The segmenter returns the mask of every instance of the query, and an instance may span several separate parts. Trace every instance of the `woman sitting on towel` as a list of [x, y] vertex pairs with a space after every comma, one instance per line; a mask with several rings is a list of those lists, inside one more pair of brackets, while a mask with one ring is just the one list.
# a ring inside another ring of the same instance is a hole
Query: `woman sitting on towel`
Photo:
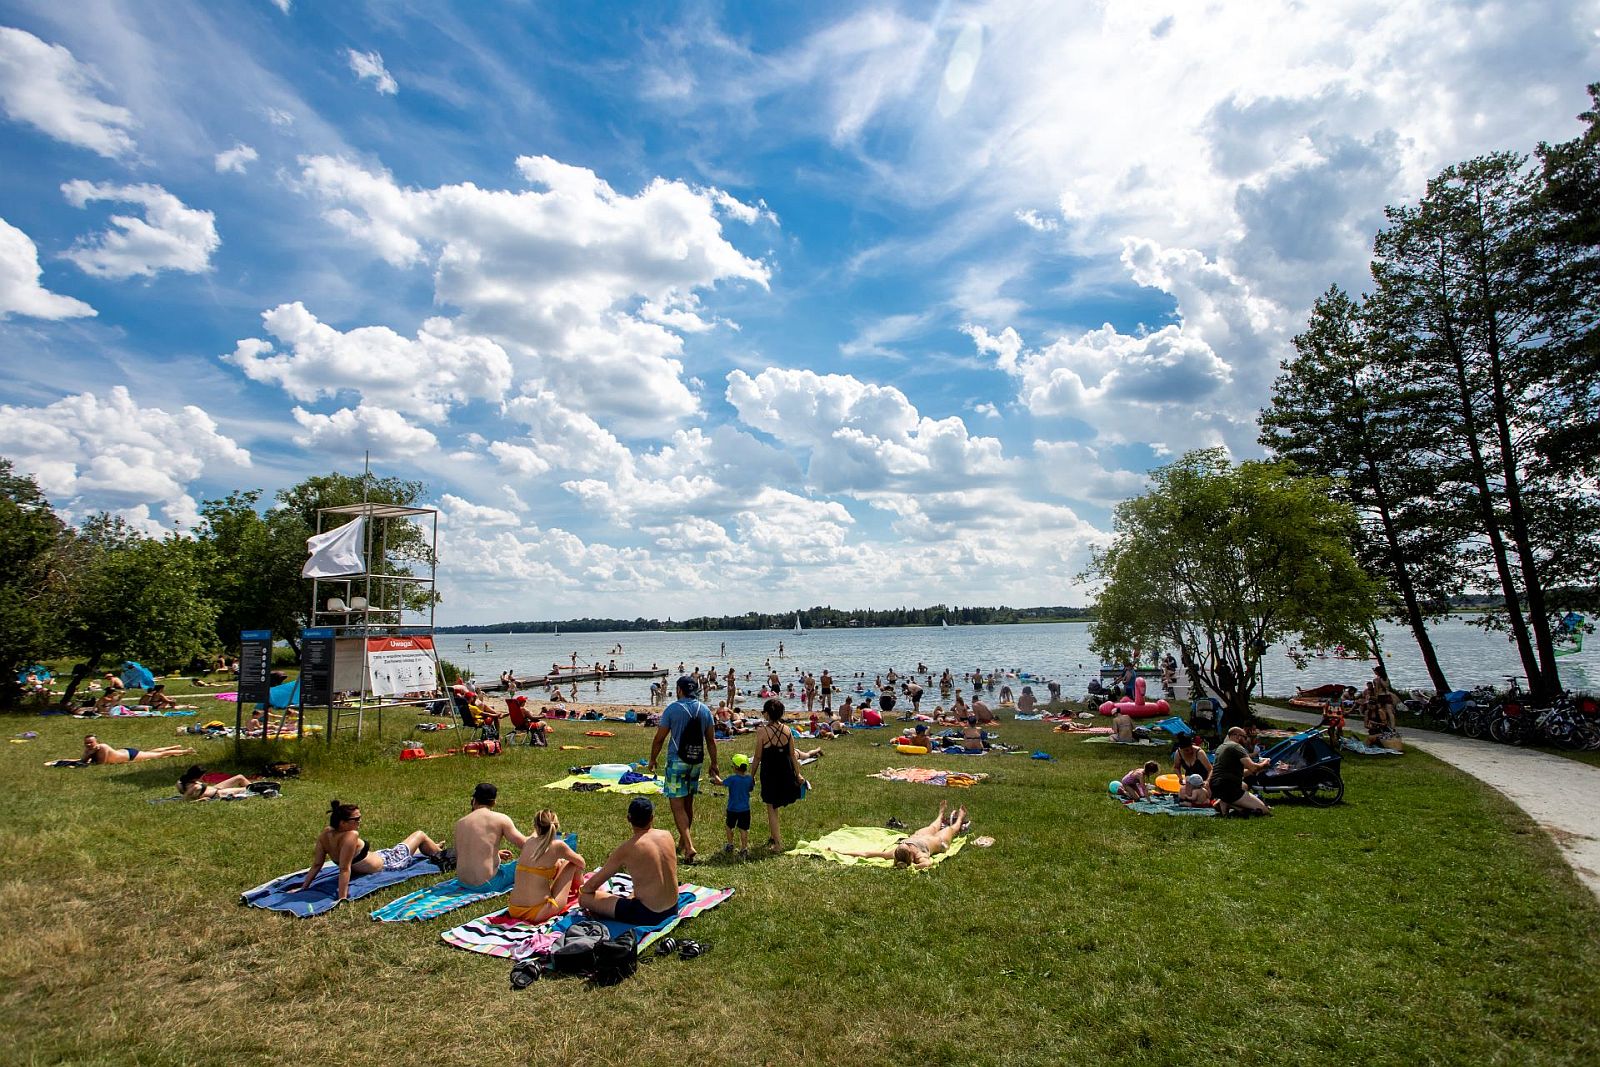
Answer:
[[324, 860], [333, 860], [339, 867], [337, 900], [348, 900], [351, 877], [405, 869], [422, 858], [436, 858], [441, 851], [440, 847], [422, 831], [415, 831], [401, 842], [387, 849], [375, 850], [359, 834], [362, 814], [358, 805], [344, 804], [336, 799], [330, 802], [328, 827], [322, 830], [317, 839], [313, 858], [300, 889], [308, 889], [321, 870]]
[[191, 765], [183, 774], [177, 782], [177, 790], [184, 799], [195, 801], [222, 798], [232, 798], [247, 793], [250, 779], [243, 775], [234, 775], [214, 784], [208, 784], [203, 781], [203, 769], [198, 765]]
[[560, 835], [560, 821], [554, 811], [542, 810], [535, 816], [532, 835], [527, 838], [515, 868], [515, 881], [506, 911], [509, 918], [531, 924], [542, 923], [566, 910], [571, 888], [574, 883], [580, 884], [586, 865], [584, 858], [570, 847]]
[[932, 865], [934, 856], [947, 852], [955, 837], [971, 828], [966, 809], [962, 807], [946, 817], [946, 802], [941, 802], [938, 816], [930, 823], [897, 842], [892, 849], [873, 851], [840, 851], [840, 855], [891, 860], [896, 868], [909, 867], [923, 869]]

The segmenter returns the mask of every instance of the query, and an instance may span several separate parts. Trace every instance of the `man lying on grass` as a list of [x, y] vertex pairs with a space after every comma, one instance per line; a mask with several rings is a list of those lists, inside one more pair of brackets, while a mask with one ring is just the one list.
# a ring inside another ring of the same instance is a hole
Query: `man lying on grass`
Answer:
[[[653, 828], [654, 805], [647, 797], [639, 796], [632, 799], [627, 810], [627, 818], [633, 832], [631, 838], [618, 846], [585, 882], [580, 894], [580, 905], [587, 911], [599, 916], [642, 927], [656, 926], [676, 913], [678, 906], [678, 876], [676, 850], [671, 833]], [[603, 886], [611, 876], [626, 871], [633, 879], [633, 896], [620, 896], [606, 891]]]
[[192, 755], [196, 751], [192, 748], [173, 746], [143, 750], [131, 747], [123, 748], [115, 748], [98, 740], [93, 734], [85, 736], [82, 762], [94, 764], [120, 764], [149, 761], [183, 755]]
[[868, 851], [840, 851], [838, 855], [891, 860], [896, 868], [911, 867], [922, 869], [932, 866], [933, 856], [947, 852], [955, 837], [971, 828], [964, 805], [946, 818], [947, 803], [942, 801], [936, 819], [899, 841], [892, 849]]

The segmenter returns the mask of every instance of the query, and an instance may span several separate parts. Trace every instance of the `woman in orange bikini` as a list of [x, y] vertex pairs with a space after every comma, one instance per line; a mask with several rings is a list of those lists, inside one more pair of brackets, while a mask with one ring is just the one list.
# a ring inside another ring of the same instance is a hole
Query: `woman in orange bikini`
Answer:
[[559, 817], [552, 811], [544, 809], [535, 816], [532, 834], [527, 838], [515, 867], [515, 880], [506, 911], [509, 918], [532, 924], [541, 923], [564, 912], [575, 879], [580, 879], [586, 868], [585, 859], [570, 847], [560, 835]]

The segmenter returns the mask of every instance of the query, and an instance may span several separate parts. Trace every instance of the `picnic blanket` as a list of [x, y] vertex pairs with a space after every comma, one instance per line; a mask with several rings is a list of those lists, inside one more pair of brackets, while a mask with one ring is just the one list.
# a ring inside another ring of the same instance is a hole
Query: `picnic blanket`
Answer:
[[633, 794], [658, 794], [662, 792], [662, 786], [659, 780], [644, 781], [624, 785], [609, 779], [600, 778], [587, 774], [571, 775], [546, 785], [548, 789], [572, 790], [575, 785], [584, 784], [589, 787], [582, 791], [588, 791]]
[[1106, 726], [1089, 726], [1070, 721], [1063, 721], [1054, 727], [1054, 732], [1095, 736], [1108, 736], [1115, 733], [1114, 727]]
[[946, 787], [967, 788], [988, 777], [985, 772], [972, 773], [913, 767], [914, 768], [887, 768], [871, 776], [888, 781], [895, 781]]
[[[254, 907], [283, 912], [302, 918], [323, 914], [336, 906], [339, 867], [330, 860], [324, 865], [308, 889], [299, 889], [307, 868], [288, 874], [243, 892], [239, 903]], [[405, 869], [352, 877], [349, 883], [349, 897], [353, 900], [418, 876], [441, 873], [439, 867], [429, 858], [414, 863]]]
[[[842, 855], [840, 850], [859, 851], [879, 851], [891, 849], [907, 835], [903, 832], [881, 827], [845, 826], [814, 841], [801, 841], [787, 854], [812, 856], [847, 866], [862, 865], [883, 868], [893, 868], [892, 860], [878, 858], [867, 858]], [[961, 851], [967, 840], [963, 837], [957, 837], [946, 852], [931, 857], [933, 864], [937, 864]]]
[[1386, 748], [1380, 745], [1370, 745], [1356, 738], [1344, 737], [1342, 741], [1342, 747], [1346, 750], [1357, 754], [1368, 755], [1398, 756], [1403, 754], [1397, 750]]
[[1114, 796], [1110, 798], [1131, 811], [1143, 814], [1153, 814], [1175, 816], [1217, 816], [1217, 811], [1211, 807], [1198, 808], [1179, 805], [1176, 795], [1154, 795], [1148, 799], [1131, 802], [1122, 801]]
[[1167, 747], [1171, 742], [1151, 738], [1139, 739], [1128, 741], [1119, 741], [1111, 736], [1094, 736], [1085, 738], [1082, 743], [1109, 744], [1116, 744], [1128, 746], [1159, 747]]
[[[475, 887], [463, 885], [458, 878], [452, 878], [398, 898], [374, 910], [370, 917], [375, 921], [385, 922], [430, 920], [461, 907], [508, 893], [513, 887], [517, 860], [512, 859], [502, 864], [487, 883]], [[569, 847], [577, 847], [577, 833], [568, 833], [562, 836]]]
[[[537, 925], [508, 920], [503, 909], [443, 932], [440, 939], [457, 948], [501, 958], [522, 958], [549, 950], [572, 923], [588, 916], [575, 909]], [[638, 951], [642, 953], [681, 922], [718, 905], [733, 895], [733, 888], [717, 889], [685, 883], [680, 886], [678, 912], [658, 925], [649, 927], [634, 927], [611, 920], [602, 920], [613, 935], [634, 928], [639, 934]], [[632, 880], [626, 875], [615, 875], [606, 884], [607, 891], [620, 894], [632, 894]]]

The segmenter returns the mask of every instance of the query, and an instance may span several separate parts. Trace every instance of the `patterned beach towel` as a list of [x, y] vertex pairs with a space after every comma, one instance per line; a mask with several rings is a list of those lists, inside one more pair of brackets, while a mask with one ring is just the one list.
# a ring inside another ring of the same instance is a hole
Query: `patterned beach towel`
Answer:
[[[883, 868], [893, 868], [892, 860], [841, 855], [839, 850], [858, 851], [881, 851], [891, 849], [907, 835], [899, 831], [878, 827], [853, 827], [847, 826], [834, 831], [815, 841], [802, 841], [787, 853], [791, 855], [807, 855], [848, 866], [862, 865]], [[967, 838], [957, 837], [946, 852], [931, 857], [933, 864], [937, 865], [962, 850]]]
[[[572, 923], [586, 916], [576, 909], [571, 910], [538, 926], [507, 920], [504, 910], [489, 914], [442, 933], [440, 938], [454, 947], [501, 958], [522, 958], [549, 950]], [[633, 927], [610, 920], [602, 920], [613, 934], [632, 928], [639, 931], [638, 949], [641, 954], [681, 922], [718, 905], [733, 895], [732, 888], [717, 889], [685, 883], [680, 885], [678, 913], [654, 927]], [[627, 875], [618, 875], [607, 881], [607, 891], [620, 894], [632, 893], [632, 881]]]
[[[283, 876], [241, 893], [240, 903], [254, 907], [283, 912], [302, 918], [323, 914], [336, 906], [339, 867], [330, 860], [325, 864], [308, 889], [298, 888], [306, 873], [306, 868]], [[349, 885], [349, 898], [354, 900], [415, 877], [443, 873], [431, 859], [422, 859], [401, 870], [380, 872], [351, 878]]]
[[1342, 740], [1342, 749], [1356, 754], [1367, 755], [1400, 756], [1402, 752], [1377, 745], [1370, 745], [1358, 739], [1345, 736]]
[[987, 778], [988, 774], [980, 772], [974, 773], [917, 768], [886, 768], [870, 777], [886, 780], [945, 787], [968, 788]]
[[1211, 807], [1199, 808], [1180, 806], [1175, 795], [1162, 795], [1129, 803], [1112, 796], [1112, 799], [1126, 808], [1137, 813], [1176, 816], [1215, 816], [1219, 814]]
[[[403, 896], [371, 912], [372, 920], [385, 922], [430, 920], [461, 907], [508, 893], [513, 887], [517, 860], [510, 860], [500, 865], [495, 875], [484, 885], [470, 887], [453, 878]], [[562, 836], [569, 847], [576, 848], [577, 833], [568, 833]]]

